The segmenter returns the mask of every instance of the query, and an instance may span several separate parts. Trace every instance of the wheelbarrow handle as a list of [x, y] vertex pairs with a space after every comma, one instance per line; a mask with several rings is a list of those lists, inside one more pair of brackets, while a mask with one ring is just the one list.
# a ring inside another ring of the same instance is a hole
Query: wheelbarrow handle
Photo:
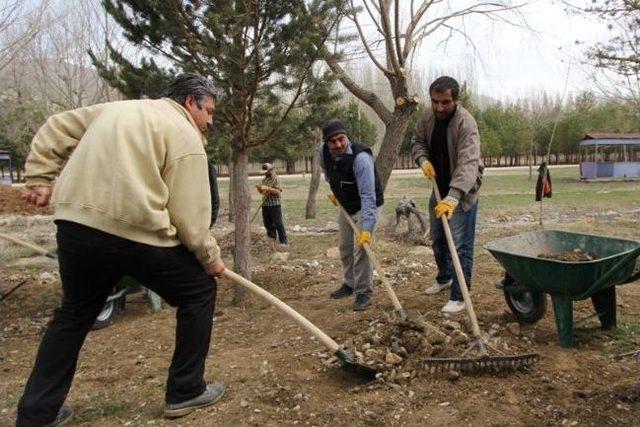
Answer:
[[[607, 284], [612, 277], [616, 274], [628, 263], [640, 255], [640, 245], [639, 245], [613, 265], [604, 275], [594, 282], [592, 286], [576, 298], [577, 300], [586, 298], [594, 294], [599, 289]], [[634, 275], [630, 278], [621, 283], [626, 283], [638, 277], [639, 273]]]
[[294, 320], [299, 325], [315, 337], [330, 350], [334, 353], [342, 349], [337, 343], [325, 333], [303, 316], [285, 303], [267, 291], [250, 281], [236, 273], [226, 268], [223, 274], [232, 281], [244, 287], [255, 294], [261, 297], [284, 314]]
[[[382, 269], [369, 244], [364, 244], [363, 246], [366, 253], [378, 274], [391, 300], [395, 310], [402, 319], [406, 319], [408, 315], [406, 311], [402, 306], [393, 289], [392, 285], [386, 277]], [[357, 226], [353, 219], [340, 203], [336, 200], [338, 207], [349, 223], [355, 234], [359, 231]]]

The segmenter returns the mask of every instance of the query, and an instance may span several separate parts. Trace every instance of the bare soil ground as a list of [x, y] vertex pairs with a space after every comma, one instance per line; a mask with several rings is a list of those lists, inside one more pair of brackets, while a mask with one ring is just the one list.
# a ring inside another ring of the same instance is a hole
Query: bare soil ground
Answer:
[[0, 186], [0, 214], [23, 214], [27, 215], [32, 214], [52, 214], [52, 207], [44, 207], [40, 208], [28, 203], [21, 199], [22, 189], [1, 185]]
[[[72, 425], [164, 425], [187, 426], [224, 425], [512, 425], [638, 425], [640, 418], [640, 361], [628, 357], [618, 360], [611, 356], [640, 347], [640, 288], [639, 283], [618, 287], [618, 329], [602, 333], [596, 319], [576, 326], [576, 347], [568, 350], [558, 345], [552, 309], [535, 325], [517, 327], [501, 293], [492, 284], [504, 271], [482, 247], [484, 242], [538, 228], [537, 224], [506, 218], [495, 222], [480, 218], [476, 246], [474, 281], [471, 293], [483, 331], [495, 330], [506, 353], [538, 351], [542, 359], [530, 370], [498, 375], [462, 375], [454, 380], [403, 364], [394, 367], [395, 374], [371, 383], [361, 383], [326, 363], [330, 356], [324, 347], [280, 313], [261, 301], [251, 297], [243, 307], [231, 305], [232, 283], [220, 280], [212, 346], [207, 365], [207, 379], [225, 382], [227, 395], [217, 404], [173, 422], [161, 418], [166, 373], [173, 347], [175, 319], [172, 307], [153, 315], [142, 294], [128, 295], [127, 307], [113, 325], [90, 333], [80, 357], [76, 376], [68, 401], [77, 413]], [[326, 251], [337, 246], [337, 233], [291, 233], [288, 260], [274, 260], [259, 238], [254, 239], [253, 280], [305, 315], [340, 343], [351, 342], [384, 321], [393, 309], [381, 285], [376, 288], [372, 309], [364, 312], [352, 312], [352, 300], [328, 300], [328, 293], [339, 284], [340, 262]], [[42, 332], [61, 296], [57, 265], [4, 243], [0, 243], [0, 293], [25, 280], [29, 283], [0, 303], [0, 426], [14, 424], [15, 408], [29, 373]], [[436, 271], [429, 249], [381, 234], [374, 248], [407, 311], [413, 316], [421, 315], [442, 329], [447, 321], [465, 324], [466, 314], [446, 317], [439, 312], [448, 295], [426, 296], [423, 290], [433, 282]], [[577, 211], [566, 212], [572, 219], [561, 224], [547, 223], [547, 227], [638, 239], [638, 213], [595, 220]], [[37, 220], [4, 216], [2, 230], [53, 248], [53, 226], [46, 216]], [[574, 318], [579, 319], [594, 313], [589, 300], [575, 303]], [[226, 223], [215, 230], [226, 248], [232, 241], [228, 235], [231, 227]]]

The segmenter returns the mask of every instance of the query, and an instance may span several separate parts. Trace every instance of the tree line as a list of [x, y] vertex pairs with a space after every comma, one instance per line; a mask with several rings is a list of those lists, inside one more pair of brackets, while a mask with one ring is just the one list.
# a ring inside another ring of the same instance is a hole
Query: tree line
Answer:
[[[330, 117], [341, 117], [361, 142], [376, 146], [376, 166], [384, 187], [399, 154], [406, 152], [420, 108], [429, 108], [427, 89], [419, 84], [411, 71], [417, 47], [428, 41], [445, 46], [452, 37], [471, 41], [465, 33], [465, 19], [484, 19], [499, 25], [527, 26], [521, 2], [508, 0], [461, 2], [457, 1], [349, 0], [294, 0], [283, 2], [260, 0], [103, 0], [47, 1], [10, 0], [0, 13], [0, 148], [11, 152], [17, 164], [22, 165], [31, 137], [46, 117], [56, 111], [117, 99], [157, 97], [170, 78], [179, 72], [197, 72], [214, 80], [222, 95], [216, 110], [216, 129], [207, 148], [211, 160], [229, 165], [231, 182], [229, 195], [230, 217], [235, 210], [235, 271], [250, 278], [249, 221], [251, 194], [248, 182], [248, 163], [281, 159], [291, 165], [304, 156], [312, 158], [312, 175], [318, 180], [317, 151], [322, 123]], [[511, 165], [527, 155], [541, 156], [551, 140], [552, 129], [556, 127], [552, 153], [576, 154], [577, 142], [587, 130], [636, 131], [638, 109], [632, 106], [633, 99], [621, 96], [599, 99], [591, 93], [579, 94], [569, 100], [549, 99], [486, 103], [477, 102], [471, 86], [460, 100], [477, 118], [487, 163], [506, 158]], [[612, 28], [612, 43], [597, 46], [584, 59], [624, 79], [638, 78], [637, 66], [612, 67], [610, 60], [622, 58], [628, 64], [636, 64], [637, 56], [620, 57], [615, 50], [626, 49]], [[631, 23], [620, 30], [632, 34], [637, 28], [637, 2], [605, 0], [591, 2], [599, 8], [575, 9], [574, 13], [595, 14], [606, 20]], [[352, 71], [354, 61], [381, 77], [380, 87], [358, 78]], [[313, 200], [315, 184], [311, 184], [309, 200]]]

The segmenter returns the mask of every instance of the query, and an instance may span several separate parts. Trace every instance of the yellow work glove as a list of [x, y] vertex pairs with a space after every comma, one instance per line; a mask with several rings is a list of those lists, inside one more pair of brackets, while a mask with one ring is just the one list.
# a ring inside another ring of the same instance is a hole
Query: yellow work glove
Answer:
[[338, 202], [334, 194], [332, 193], [331, 193], [327, 195], [327, 197], [330, 203], [337, 207], [338, 207]]
[[370, 232], [366, 231], [360, 231], [357, 237], [357, 242], [358, 246], [362, 247], [366, 244], [370, 245], [371, 243], [372, 237]]
[[437, 218], [440, 218], [443, 214], [446, 215], [447, 220], [450, 220], [459, 201], [454, 197], [448, 196], [442, 200], [436, 205], [435, 210], [435, 214]]
[[435, 179], [436, 175], [435, 169], [434, 168], [430, 161], [426, 160], [421, 164], [421, 168], [423, 172], [424, 176], [430, 179]]

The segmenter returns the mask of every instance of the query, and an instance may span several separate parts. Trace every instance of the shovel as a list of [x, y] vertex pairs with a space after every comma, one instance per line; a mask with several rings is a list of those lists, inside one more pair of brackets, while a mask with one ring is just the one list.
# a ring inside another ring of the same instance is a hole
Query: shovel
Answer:
[[263, 205], [266, 200], [267, 196], [263, 196], [261, 201], [256, 210], [254, 214], [251, 218], [249, 225], [250, 226], [252, 225], [254, 221], [261, 209]]
[[[395, 310], [399, 317], [403, 320], [407, 320], [408, 316], [406, 311], [402, 306], [394, 291], [392, 286], [386, 277], [371, 248], [370, 245], [365, 243], [363, 246], [367, 255], [372, 262], [391, 300]], [[337, 206], [350, 224], [355, 234], [357, 234], [359, 230], [356, 224], [352, 218], [339, 202], [336, 199]]]
[[4, 239], [11, 242], [28, 248], [42, 255], [52, 259], [57, 259], [57, 256], [55, 252], [51, 252], [39, 246], [30, 243], [9, 235], [0, 232], [0, 238]]
[[234, 272], [227, 269], [222, 274], [234, 282], [244, 287], [262, 298], [271, 305], [293, 320], [300, 326], [319, 340], [324, 345], [339, 359], [343, 362], [342, 367], [352, 374], [366, 381], [370, 381], [375, 379], [377, 371], [370, 367], [356, 362], [356, 359], [343, 348], [339, 346], [336, 342], [307, 319], [292, 308], [265, 290], [248, 280]]

